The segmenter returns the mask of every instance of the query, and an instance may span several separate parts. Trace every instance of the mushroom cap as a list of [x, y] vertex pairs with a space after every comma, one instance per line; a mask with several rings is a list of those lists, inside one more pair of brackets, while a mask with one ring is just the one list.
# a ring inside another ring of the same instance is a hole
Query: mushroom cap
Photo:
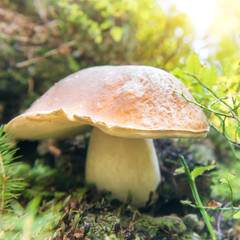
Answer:
[[180, 95], [176, 92], [182, 93], [182, 91], [188, 100], [195, 101], [193, 97], [182, 83], [176, 78], [167, 72], [157, 68], [146, 66], [101, 66], [88, 68], [77, 72], [65, 78], [57, 83], [35, 102], [26, 111], [9, 122], [4, 130], [9, 131], [18, 138], [27, 139], [32, 139], [55, 138], [82, 133], [88, 130], [90, 125], [96, 127], [108, 134], [115, 136], [131, 138], [150, 138], [183, 137], [204, 137], [209, 130], [209, 126], [201, 109], [194, 104], [188, 102]]

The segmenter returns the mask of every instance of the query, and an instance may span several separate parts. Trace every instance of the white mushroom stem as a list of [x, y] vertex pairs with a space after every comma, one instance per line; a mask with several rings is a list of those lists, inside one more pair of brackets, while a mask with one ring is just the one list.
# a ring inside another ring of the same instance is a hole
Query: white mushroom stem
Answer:
[[95, 127], [92, 132], [87, 156], [86, 169], [86, 181], [89, 183], [95, 183], [99, 190], [106, 190], [112, 192], [113, 197], [125, 202], [130, 194], [133, 205], [140, 207], [145, 205], [149, 198], [150, 193], [155, 191], [160, 182], [160, 173], [158, 161], [152, 139], [141, 139], [123, 138], [107, 135]]

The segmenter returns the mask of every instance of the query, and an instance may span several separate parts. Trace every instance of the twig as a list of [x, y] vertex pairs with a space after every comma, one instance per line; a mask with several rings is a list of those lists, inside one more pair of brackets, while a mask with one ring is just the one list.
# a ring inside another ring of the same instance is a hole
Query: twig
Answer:
[[203, 109], [213, 113], [216, 115], [224, 116], [224, 117], [236, 119], [239, 123], [240, 121], [240, 119], [233, 113], [232, 113], [233, 115], [226, 114], [218, 111], [212, 110], [211, 108], [205, 107], [205, 106], [198, 103], [190, 100], [187, 98], [186, 97], [182, 91], [182, 93], [175, 91], [174, 92], [180, 95], [188, 102], [194, 104]]
[[0, 153], [0, 159], [2, 174], [2, 191], [1, 196], [2, 194], [1, 201], [1, 207], [0, 214], [2, 214], [4, 210], [5, 194], [6, 178], [6, 174], [4, 166], [4, 164], [1, 152]]
[[30, 59], [16, 64], [16, 67], [21, 68], [29, 66], [37, 62], [44, 60], [46, 58], [60, 53], [62, 49], [66, 48], [67, 47], [73, 46], [75, 43], [75, 41], [73, 40], [61, 45], [57, 48], [49, 51], [40, 56], [35, 57]]
[[[231, 108], [226, 102], [222, 101], [222, 98], [219, 98], [216, 93], [209, 88], [205, 85], [194, 75], [190, 73], [185, 71], [185, 74], [192, 77], [193, 78], [204, 88], [208, 90], [212, 95], [213, 96], [229, 110], [232, 114], [233, 115], [235, 115], [232, 110]], [[240, 121], [239, 118], [238, 121]]]
[[[217, 221], [217, 228], [218, 232], [219, 240], [221, 240], [221, 224], [220, 226], [222, 216], [223, 214], [223, 210], [221, 213], [220, 211]], [[228, 203], [223, 207], [225, 208], [229, 206], [230, 204], [230, 202]]]
[[[240, 142], [238, 142], [234, 140], [233, 140], [227, 136], [224, 132], [221, 131], [211, 123], [208, 121], [209, 125], [220, 134], [221, 134], [230, 142], [235, 145], [240, 145]], [[236, 152], [235, 155], [236, 156], [237, 156]]]
[[[189, 100], [184, 94], [182, 91], [182, 93], [175, 91], [174, 92], [182, 96], [186, 101], [195, 105], [216, 115], [218, 118], [219, 116], [220, 121], [222, 121], [222, 125], [223, 131], [221, 131], [212, 124], [209, 121], [209, 125], [215, 129], [218, 133], [220, 133], [231, 143], [239, 146], [240, 144], [240, 142], [233, 140], [227, 136], [225, 128], [225, 121], [227, 118], [231, 118], [235, 120], [239, 123], [240, 123], [240, 119], [231, 111], [231, 115], [217, 111], [214, 110], [210, 108], [193, 101]], [[236, 132], [237, 132], [240, 127], [238, 125]], [[223, 120], [220, 116], [224, 117], [224, 119]], [[235, 157], [237, 156], [235, 152], [234, 153]], [[238, 157], [237, 158], [238, 160]]]
[[[220, 102], [223, 100], [228, 99], [231, 97], [234, 104], [235, 104], [235, 101], [234, 96], [240, 96], [240, 93], [234, 93], [236, 94], [227, 95], [218, 99], [217, 99], [210, 104], [210, 107], [214, 105], [215, 103]], [[240, 104], [239, 104], [232, 109], [233, 112], [239, 108], [240, 106]]]
[[238, 207], [224, 207], [220, 208], [216, 207], [210, 207], [204, 206], [200, 207], [196, 205], [191, 203], [188, 201], [181, 201], [182, 204], [191, 206], [192, 207], [198, 209], [202, 209], [200, 208], [207, 210], [214, 210], [223, 212], [226, 211], [234, 210], [235, 212], [234, 214], [239, 211], [240, 211], [240, 208]]

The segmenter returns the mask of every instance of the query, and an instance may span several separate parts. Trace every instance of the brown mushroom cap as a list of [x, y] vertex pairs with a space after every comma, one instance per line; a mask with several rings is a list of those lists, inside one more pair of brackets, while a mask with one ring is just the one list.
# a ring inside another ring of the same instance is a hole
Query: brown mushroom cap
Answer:
[[81, 133], [87, 130], [89, 126], [97, 127], [108, 134], [115, 136], [130, 138], [154, 138], [177, 137], [204, 137], [207, 133], [209, 128], [204, 115], [199, 107], [186, 101], [183, 97], [176, 93], [175, 91], [182, 93], [189, 99], [194, 101], [194, 99], [184, 85], [176, 78], [170, 74], [162, 70], [153, 67], [143, 66], [102, 66], [84, 69], [69, 76], [58, 82], [41, 97], [33, 103], [31, 107], [22, 114], [15, 118], [7, 124], [5, 130], [10, 130], [17, 138], [30, 139], [37, 139], [55, 137], [61, 137]]

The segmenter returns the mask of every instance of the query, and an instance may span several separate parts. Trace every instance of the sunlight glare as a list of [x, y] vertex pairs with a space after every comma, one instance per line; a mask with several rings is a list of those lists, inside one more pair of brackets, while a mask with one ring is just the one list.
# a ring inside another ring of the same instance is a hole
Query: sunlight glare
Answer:
[[179, 11], [180, 11], [187, 14], [190, 18], [198, 34], [204, 34], [205, 32], [209, 27], [212, 21], [212, 17], [213, 11], [216, 6], [217, 2], [217, 0], [203, 0], [199, 1], [193, 0], [173, 0], [173, 2]]
[[[208, 47], [209, 42], [209, 38], [208, 40], [204, 39], [213, 21], [214, 15], [214, 11], [217, 6], [219, 0], [200, 0], [202, 1], [194, 0], [157, 0], [157, 3], [161, 6], [163, 10], [167, 12], [170, 7], [174, 5], [176, 6], [177, 10], [188, 15], [191, 22], [194, 28], [196, 35], [192, 45], [192, 49], [198, 54], [201, 60], [207, 59], [211, 54], [213, 50]], [[178, 34], [178, 32], [175, 33]]]

